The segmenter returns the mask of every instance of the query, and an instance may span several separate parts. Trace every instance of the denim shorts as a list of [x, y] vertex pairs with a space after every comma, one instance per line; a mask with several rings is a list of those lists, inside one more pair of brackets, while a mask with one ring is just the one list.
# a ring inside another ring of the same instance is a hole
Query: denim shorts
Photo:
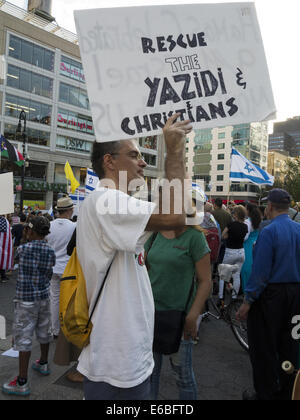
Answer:
[[51, 321], [50, 300], [50, 299], [33, 302], [24, 302], [16, 301], [15, 304], [13, 329], [14, 345], [14, 350], [22, 352], [30, 352], [32, 349], [32, 344], [34, 332], [35, 332], [37, 339], [40, 344], [47, 344], [52, 341], [51, 326]]

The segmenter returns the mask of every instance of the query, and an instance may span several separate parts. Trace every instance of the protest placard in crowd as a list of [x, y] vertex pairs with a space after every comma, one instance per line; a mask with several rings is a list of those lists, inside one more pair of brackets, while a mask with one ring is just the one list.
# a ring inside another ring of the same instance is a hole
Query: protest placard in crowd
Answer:
[[0, 201], [0, 215], [4, 215], [9, 214], [14, 212], [14, 196], [13, 177], [13, 173], [3, 173], [5, 174], [0, 174], [0, 197], [2, 198]]
[[204, 4], [95, 9], [75, 11], [75, 19], [97, 141], [101, 142], [154, 135], [160, 132], [168, 117], [178, 111], [183, 119], [190, 119], [194, 127], [199, 129], [275, 119], [276, 111], [263, 44], [255, 9], [254, 3], [223, 3], [221, 4]]

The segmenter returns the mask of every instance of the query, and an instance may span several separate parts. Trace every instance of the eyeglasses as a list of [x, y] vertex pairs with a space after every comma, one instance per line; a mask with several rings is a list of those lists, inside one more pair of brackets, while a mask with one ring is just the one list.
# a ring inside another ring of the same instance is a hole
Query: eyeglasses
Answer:
[[116, 155], [124, 155], [130, 157], [131, 159], [138, 160], [144, 160], [144, 158], [142, 154], [140, 152], [136, 151], [130, 151], [132, 152], [124, 153], [120, 153], [114, 152], [116, 153], [111, 153], [109, 154], [113, 156]]

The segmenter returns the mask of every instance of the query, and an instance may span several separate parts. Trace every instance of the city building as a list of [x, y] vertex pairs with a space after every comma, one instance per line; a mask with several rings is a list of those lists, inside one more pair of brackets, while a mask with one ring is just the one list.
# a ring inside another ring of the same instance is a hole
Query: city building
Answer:
[[275, 181], [278, 180], [282, 182], [284, 182], [284, 176], [283, 171], [285, 171], [287, 167], [286, 162], [289, 157], [289, 152], [285, 151], [279, 151], [275, 150], [273, 151], [269, 151], [268, 154], [268, 173], [269, 173], [275, 177]]
[[296, 157], [300, 156], [300, 117], [298, 116], [289, 119], [283, 122], [274, 123], [273, 133], [269, 137], [269, 150], [275, 150], [284, 151], [288, 152], [291, 157]]
[[[91, 166], [90, 159], [90, 152], [95, 139], [94, 128], [85, 81], [85, 77], [76, 35], [58, 26], [51, 15], [51, 1], [28, 1], [28, 11], [15, 6], [6, 1], [0, 0], [0, 129], [5, 138], [15, 145], [22, 154], [24, 137], [16, 134], [21, 110], [26, 112], [26, 161], [24, 192], [24, 204], [49, 209], [57, 199], [58, 194], [67, 191], [67, 183], [64, 172], [64, 165], [68, 159], [76, 177], [84, 190], [86, 175], [86, 169]], [[164, 148], [163, 143], [158, 136], [137, 139], [148, 167], [145, 172], [148, 181], [163, 176]], [[21, 169], [2, 158], [0, 171], [14, 171], [16, 203], [20, 200]]]
[[219, 197], [225, 200], [231, 200], [242, 201], [249, 200], [256, 201], [260, 189], [256, 185], [249, 183], [238, 183], [230, 182], [229, 178], [231, 159], [231, 151], [233, 146], [248, 159], [265, 170], [267, 170], [268, 142], [268, 123], [251, 123], [204, 130], [196, 130], [189, 135], [186, 150], [188, 175], [194, 180], [203, 180], [205, 185], [206, 194], [210, 197]]

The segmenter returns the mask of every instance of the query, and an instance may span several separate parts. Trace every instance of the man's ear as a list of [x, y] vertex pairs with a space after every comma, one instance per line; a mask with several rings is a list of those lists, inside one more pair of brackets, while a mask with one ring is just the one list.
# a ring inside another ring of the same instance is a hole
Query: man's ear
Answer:
[[103, 168], [105, 172], [105, 169], [110, 169], [108, 170], [113, 171], [115, 167], [114, 164], [114, 160], [111, 154], [107, 154], [103, 156]]

